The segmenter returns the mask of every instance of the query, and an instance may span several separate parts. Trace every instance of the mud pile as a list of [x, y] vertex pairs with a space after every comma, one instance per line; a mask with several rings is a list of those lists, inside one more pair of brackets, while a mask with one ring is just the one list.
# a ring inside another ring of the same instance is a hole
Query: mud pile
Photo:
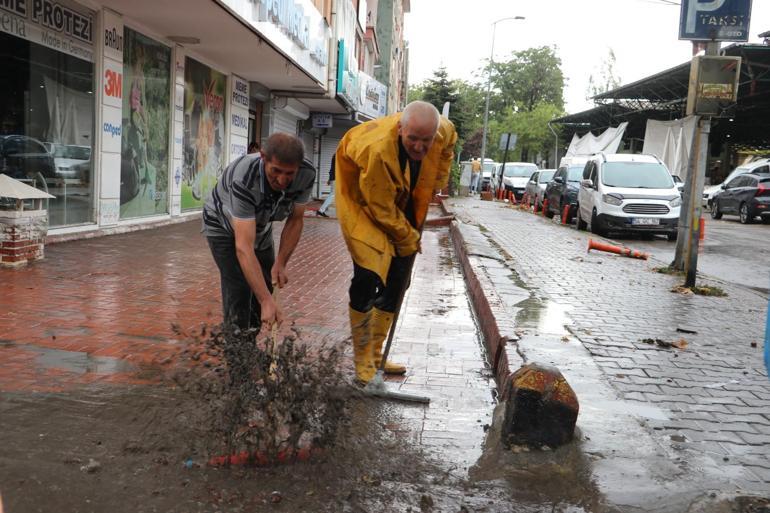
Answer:
[[315, 451], [320, 451], [334, 443], [340, 431], [348, 425], [347, 399], [356, 392], [346, 383], [340, 369], [341, 349], [338, 344], [303, 344], [298, 329], [279, 340], [260, 336], [256, 330], [226, 330], [219, 326], [205, 326], [197, 333], [186, 333], [175, 327], [176, 332], [184, 342], [184, 349], [172, 361], [169, 377], [192, 399], [190, 408], [184, 413], [196, 434], [190, 442], [193, 453], [206, 455], [209, 464], [222, 465], [237, 463], [264, 465], [307, 458]]

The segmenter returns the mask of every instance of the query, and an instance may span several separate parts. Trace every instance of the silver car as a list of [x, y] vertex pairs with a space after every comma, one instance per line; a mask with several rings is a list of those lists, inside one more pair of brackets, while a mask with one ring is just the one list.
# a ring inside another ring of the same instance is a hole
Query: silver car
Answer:
[[539, 211], [542, 207], [547, 184], [551, 181], [556, 171], [555, 169], [545, 169], [534, 172], [526, 184], [525, 193], [530, 200], [530, 203], [534, 205], [535, 209]]

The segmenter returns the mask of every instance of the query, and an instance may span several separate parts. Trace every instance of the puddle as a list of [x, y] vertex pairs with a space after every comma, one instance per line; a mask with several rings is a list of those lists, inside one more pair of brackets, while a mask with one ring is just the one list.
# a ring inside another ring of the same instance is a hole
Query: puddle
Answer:
[[80, 374], [112, 374], [130, 372], [137, 370], [135, 366], [125, 360], [106, 356], [94, 356], [85, 352], [61, 350], [28, 345], [22, 347], [26, 350], [37, 353], [36, 363], [45, 368], [54, 368]]
[[517, 307], [521, 308], [516, 317], [516, 325], [521, 328], [534, 330], [540, 335], [563, 336], [569, 336], [567, 326], [574, 324], [568, 313], [571, 307], [561, 305], [549, 300], [542, 300], [535, 297], [531, 297], [517, 304]]

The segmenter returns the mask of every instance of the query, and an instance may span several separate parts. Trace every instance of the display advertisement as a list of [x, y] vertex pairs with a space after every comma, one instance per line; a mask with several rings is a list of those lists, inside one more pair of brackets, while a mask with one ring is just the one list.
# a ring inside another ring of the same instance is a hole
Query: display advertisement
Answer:
[[328, 44], [330, 36], [330, 30], [324, 18], [310, 0], [219, 0], [225, 5], [285, 53], [299, 66], [321, 83], [325, 84], [327, 79], [328, 53]]
[[171, 97], [171, 53], [170, 48], [126, 27], [124, 33], [124, 90], [122, 106], [122, 123], [123, 127], [121, 161], [120, 213], [121, 219], [166, 213], [168, 208], [169, 125]]
[[94, 16], [92, 12], [73, 3], [60, 0], [42, 0], [28, 1], [17, 0], [13, 1], [0, 1], [0, 31], [4, 32], [37, 44], [92, 62], [94, 61], [93, 40]]
[[181, 190], [181, 206], [183, 210], [202, 207], [207, 194], [212, 190], [225, 165], [225, 101], [227, 89], [227, 76], [212, 69], [188, 57], [185, 62], [184, 144], [184, 163]]

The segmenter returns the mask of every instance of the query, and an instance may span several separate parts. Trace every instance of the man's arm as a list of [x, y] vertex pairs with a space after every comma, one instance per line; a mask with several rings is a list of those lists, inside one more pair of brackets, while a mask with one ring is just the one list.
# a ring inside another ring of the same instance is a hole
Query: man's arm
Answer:
[[283, 318], [282, 312], [278, 309], [265, 282], [261, 268], [254, 251], [254, 247], [256, 235], [256, 221], [243, 219], [233, 218], [231, 220], [235, 237], [236, 255], [242, 271], [261, 308], [261, 321], [269, 325], [275, 322], [282, 322]]
[[271, 273], [273, 282], [278, 284], [281, 288], [286, 285], [288, 281], [286, 273], [286, 267], [291, 256], [298, 243], [303, 229], [305, 205], [295, 204], [291, 216], [288, 218], [282, 231], [279, 249], [277, 257]]

